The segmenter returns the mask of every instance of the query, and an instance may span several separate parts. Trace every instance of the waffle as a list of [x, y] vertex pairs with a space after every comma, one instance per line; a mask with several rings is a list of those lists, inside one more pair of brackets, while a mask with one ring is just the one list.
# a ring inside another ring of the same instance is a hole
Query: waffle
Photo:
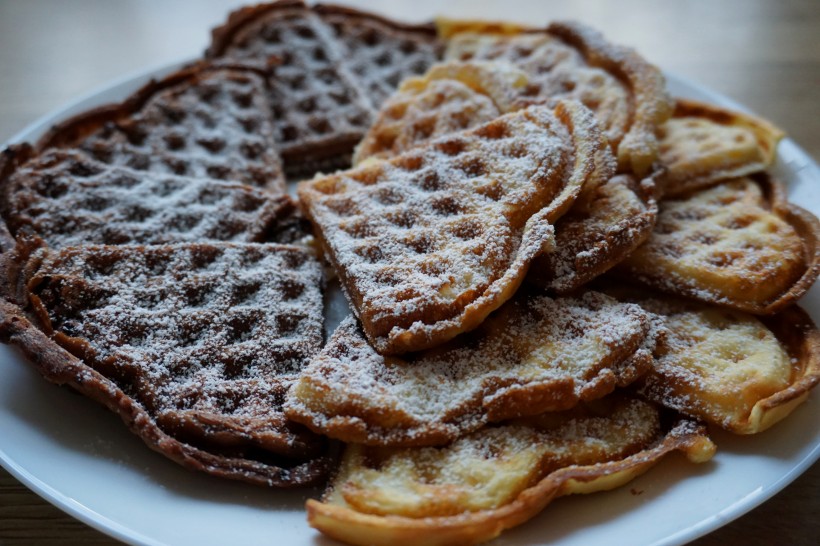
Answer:
[[273, 141], [274, 129], [268, 100], [264, 72], [237, 65], [217, 65], [203, 62], [172, 74], [159, 81], [152, 81], [122, 103], [105, 106], [82, 113], [55, 126], [37, 143], [37, 153], [56, 147], [82, 150], [94, 159], [103, 163], [149, 172], [172, 174], [242, 183], [267, 189], [277, 193], [285, 193], [285, 183], [280, 159]]
[[33, 158], [31, 149], [23, 146], [5, 151], [12, 165], [0, 179], [1, 214], [14, 235], [38, 235], [52, 247], [61, 247], [92, 243], [105, 244], [229, 241], [242, 242], [269, 241], [292, 242], [304, 236], [294, 201], [288, 195], [274, 195], [267, 191], [247, 186], [204, 179], [140, 171], [125, 167], [107, 165], [89, 158], [76, 150], [53, 149]]
[[676, 196], [712, 185], [719, 181], [765, 170], [775, 162], [777, 144], [785, 134], [766, 121], [744, 113], [730, 111], [719, 107], [687, 100], [677, 99], [674, 116], [659, 128], [660, 148], [660, 161], [667, 170], [662, 182], [665, 195]]
[[340, 469], [321, 501], [307, 500], [308, 523], [330, 536], [350, 544], [374, 546], [396, 544], [467, 545], [484, 542], [533, 517], [555, 498], [565, 495], [609, 490], [629, 482], [671, 452], [680, 451], [692, 462], [706, 462], [716, 450], [703, 428], [685, 419], [666, 426], [654, 406], [636, 399], [618, 398], [563, 415], [485, 428], [441, 448], [376, 448], [353, 445], [347, 446]]
[[650, 236], [657, 217], [656, 185], [653, 176], [638, 182], [633, 175], [617, 175], [598, 188], [587, 207], [574, 207], [556, 223], [555, 250], [535, 258], [528, 274], [528, 281], [557, 294], [568, 294], [575, 291], [599, 275], [614, 267], [639, 246]]
[[409, 446], [441, 445], [490, 422], [525, 415], [571, 408], [582, 400], [600, 398], [619, 386], [629, 384], [649, 369], [649, 354], [636, 355], [648, 330], [647, 316], [635, 306], [622, 305], [601, 294], [588, 293], [577, 299], [552, 299], [523, 291], [474, 331], [445, 345], [404, 358], [380, 356], [367, 342], [354, 318], [344, 320], [320, 354], [304, 369], [286, 404], [286, 415], [318, 432], [344, 441], [370, 445]]
[[40, 329], [35, 328], [21, 310], [4, 301], [0, 318], [2, 339], [18, 344], [48, 380], [71, 386], [119, 413], [129, 427], [153, 448], [185, 466], [216, 475], [272, 486], [291, 487], [322, 481], [332, 462], [325, 454], [326, 442], [298, 425], [288, 422], [282, 412], [283, 397], [305, 361], [322, 345], [321, 267], [306, 251], [294, 246], [227, 243], [215, 244], [194, 243], [162, 246], [88, 246], [51, 250], [35, 250], [36, 245], [20, 243], [14, 263], [26, 265], [17, 274], [16, 302], [30, 302], [30, 316]]
[[661, 331], [653, 336], [661, 341], [654, 350], [655, 362], [650, 373], [641, 380], [640, 392], [649, 399], [738, 434], [752, 434], [766, 429], [785, 417], [808, 397], [809, 391], [820, 382], [820, 334], [808, 315], [796, 305], [774, 315], [759, 318], [745, 313], [695, 302], [643, 295], [627, 298], [662, 318], [661, 322], [653, 321], [653, 327]]
[[672, 102], [666, 93], [662, 73], [630, 49], [608, 43], [599, 33], [578, 23], [556, 22], [541, 30], [527, 29], [513, 25], [445, 21], [439, 25], [443, 33], [449, 36], [445, 59], [506, 61], [517, 65], [527, 72], [530, 78], [530, 85], [525, 94], [534, 102], [551, 101], [567, 98], [579, 100], [594, 111], [617, 156], [620, 171], [646, 175], [657, 158], [658, 148], [655, 133], [658, 125], [667, 120], [672, 112]]
[[552, 244], [553, 223], [565, 212], [586, 185], [596, 185], [605, 166], [597, 163], [606, 146], [589, 111], [576, 102], [560, 103], [554, 112], [539, 106], [508, 115], [469, 131], [445, 136], [395, 158], [301, 183], [298, 191], [304, 210], [338, 275], [371, 344], [382, 354], [394, 354], [431, 347], [473, 328], [511, 296], [521, 282], [531, 259]]
[[734, 179], [709, 189], [676, 199], [668, 199], [661, 202], [657, 223], [650, 238], [615, 269], [625, 278], [644, 283], [660, 290], [757, 314], [771, 314], [783, 309], [801, 297], [815, 281], [820, 271], [820, 253], [817, 242], [820, 226], [816, 217], [800, 208], [785, 201], [780, 187], [769, 176]]
[[386, 102], [354, 154], [354, 165], [368, 158], [387, 159], [440, 136], [478, 126], [519, 108], [516, 98], [528, 82], [526, 73], [506, 63], [476, 62], [452, 62], [434, 65], [424, 76], [407, 79]]
[[342, 44], [344, 62], [357, 79], [358, 85], [363, 88], [373, 107], [378, 109], [387, 97], [392, 94], [402, 80], [423, 73], [443, 55], [443, 45], [431, 23], [414, 25], [395, 21], [369, 13], [342, 6], [318, 4], [313, 10], [332, 28], [334, 37]]

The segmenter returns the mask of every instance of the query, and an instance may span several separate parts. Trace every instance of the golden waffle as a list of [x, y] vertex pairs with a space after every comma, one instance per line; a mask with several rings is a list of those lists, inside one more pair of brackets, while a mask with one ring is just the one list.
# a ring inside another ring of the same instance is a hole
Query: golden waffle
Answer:
[[637, 182], [632, 175], [618, 175], [597, 188], [587, 207], [574, 207], [556, 223], [555, 248], [550, 252], [542, 254], [534, 260], [528, 275], [528, 280], [557, 294], [567, 294], [576, 290], [594, 278], [615, 266], [640, 245], [650, 236], [657, 217], [656, 186], [653, 177]]
[[716, 450], [703, 429], [687, 419], [665, 426], [656, 407], [637, 399], [616, 398], [562, 415], [481, 429], [442, 448], [379, 448], [351, 445], [346, 448], [341, 467], [321, 501], [307, 500], [309, 524], [332, 537], [350, 544], [374, 546], [398, 544], [467, 545], [484, 542], [533, 517], [555, 498], [565, 495], [609, 490], [631, 481], [672, 451], [681, 451], [691, 462], [707, 462]]
[[18, 344], [48, 380], [71, 386], [119, 413], [129, 427], [153, 448], [185, 466], [213, 474], [273, 486], [298, 486], [320, 481], [330, 467], [323, 440], [298, 425], [287, 422], [282, 412], [284, 395], [304, 363], [322, 343], [321, 269], [314, 258], [295, 246], [222, 243], [163, 246], [84, 246], [52, 251], [32, 251], [31, 247], [18, 247], [16, 264], [26, 263], [19, 275], [16, 302], [30, 301], [30, 313], [42, 330], [35, 329], [21, 311], [4, 302], [0, 314], [0, 333], [5, 340]]
[[368, 158], [387, 159], [440, 136], [474, 127], [517, 109], [522, 105], [516, 103], [516, 97], [528, 83], [526, 73], [506, 63], [474, 62], [452, 62], [434, 65], [424, 76], [407, 79], [386, 102], [354, 154], [354, 165]]
[[672, 103], [665, 91], [664, 79], [660, 71], [630, 49], [608, 43], [599, 33], [578, 23], [555, 22], [540, 30], [504, 25], [446, 21], [439, 25], [442, 31], [449, 39], [445, 58], [459, 60], [486, 60], [510, 62], [524, 69], [530, 77], [530, 85], [526, 93], [533, 101], [552, 101], [565, 98], [579, 100], [594, 111], [617, 156], [620, 170], [646, 175], [657, 157], [656, 127], [671, 116]]
[[206, 54], [209, 58], [223, 58], [266, 63], [273, 56], [278, 64], [268, 83], [276, 130], [275, 139], [287, 168], [294, 172], [327, 162], [339, 164], [361, 138], [371, 120], [373, 107], [355, 76], [343, 61], [342, 45], [334, 38], [333, 29], [301, 1], [287, 0], [242, 8], [232, 13], [225, 24], [213, 31], [213, 40]]
[[808, 315], [796, 305], [774, 315], [759, 318], [742, 312], [689, 301], [645, 297], [639, 298], [629, 297], [647, 310], [660, 316], [663, 320], [654, 323], [659, 334], [653, 337], [659, 340], [654, 352], [655, 362], [650, 373], [642, 380], [641, 393], [651, 399], [666, 406], [740, 434], [756, 433], [766, 429], [785, 417], [808, 397], [809, 392], [820, 380], [820, 334]]
[[669, 196], [676, 196], [712, 185], [718, 181], [750, 174], [767, 169], [775, 162], [777, 144], [785, 134], [765, 120], [743, 113], [731, 111], [723, 108], [687, 100], [677, 99], [674, 116], [659, 128], [660, 148], [660, 161], [667, 171], [662, 180], [663, 194]]
[[172, 74], [159, 81], [152, 81], [122, 103], [96, 108], [69, 119], [51, 129], [37, 144], [38, 153], [53, 147], [80, 149], [95, 159], [106, 164], [129, 167], [141, 171], [180, 175], [243, 183], [268, 189], [276, 193], [285, 193], [285, 183], [280, 159], [274, 143], [274, 129], [263, 72], [236, 65], [217, 65], [203, 62]]
[[589, 110], [574, 102], [561, 102], [553, 113], [545, 107], [535, 107], [508, 115], [474, 129], [440, 138], [395, 158], [301, 183], [298, 192], [304, 209], [338, 275], [370, 342], [381, 354], [395, 354], [434, 346], [475, 327], [512, 295], [520, 283], [532, 258], [552, 244], [553, 222], [565, 212], [586, 185], [597, 185], [599, 172], [607, 170], [598, 162], [606, 147]]
[[373, 445], [412, 446], [444, 444], [491, 421], [569, 408], [581, 401], [603, 397], [616, 387], [631, 383], [646, 371], [651, 361], [649, 354], [636, 355], [648, 329], [647, 317], [637, 306], [623, 305], [601, 294], [588, 293], [577, 299], [554, 299], [527, 293], [518, 295], [474, 331], [437, 348], [403, 357], [381, 357], [367, 342], [353, 317], [343, 321], [324, 349], [301, 374], [289, 396], [285, 411], [291, 419], [305, 424], [313, 430], [344, 441]]
[[650, 238], [616, 268], [620, 275], [646, 284], [663, 291], [758, 314], [771, 314], [786, 307], [801, 297], [815, 281], [820, 270], [820, 251], [817, 244], [820, 222], [810, 213], [785, 201], [777, 184], [767, 176], [760, 175], [753, 178], [739, 178], [687, 196], [662, 201], [656, 226]]
[[106, 165], [75, 151], [55, 149], [27, 161], [32, 154], [28, 147], [22, 146], [5, 151], [10, 166], [0, 177], [0, 211], [10, 230], [17, 236], [25, 234], [41, 236], [50, 246], [59, 247], [93, 243], [104, 244], [228, 241], [242, 242], [265, 241], [292, 242], [304, 235], [294, 201], [287, 195], [275, 195], [261, 189], [203, 178], [193, 178]]
[[358, 85], [364, 90], [374, 108], [379, 108], [385, 99], [392, 94], [403, 79], [423, 73], [442, 56], [443, 45], [432, 24], [409, 24], [399, 22], [344, 6], [319, 4], [312, 9], [330, 26], [336, 39], [342, 46], [344, 63], [356, 77]]

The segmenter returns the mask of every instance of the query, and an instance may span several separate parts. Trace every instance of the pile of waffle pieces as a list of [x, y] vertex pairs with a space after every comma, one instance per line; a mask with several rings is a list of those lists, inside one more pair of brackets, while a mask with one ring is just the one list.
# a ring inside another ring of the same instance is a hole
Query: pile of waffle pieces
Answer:
[[[325, 534], [352, 544], [472, 544], [484, 542], [534, 516], [556, 497], [618, 488], [677, 450], [694, 463], [707, 462], [717, 450], [707, 431], [714, 426], [740, 435], [760, 433], [789, 415], [820, 381], [820, 333], [798, 302], [820, 274], [819, 221], [787, 199], [784, 187], [769, 174], [783, 132], [755, 116], [668, 96], [662, 73], [631, 49], [612, 44], [597, 32], [573, 21], [528, 27], [508, 23], [452, 20], [410, 25], [348, 8], [284, 0], [237, 10], [216, 30], [204, 58], [141, 89], [120, 103], [95, 108], [58, 124], [36, 142], [11, 145], [0, 158], [0, 339], [16, 346], [47, 380], [73, 388], [111, 409], [152, 448], [189, 469], [269, 487], [327, 486], [321, 500], [307, 500], [307, 521]], [[353, 313], [326, 336], [325, 301], [333, 290], [343, 291]]]

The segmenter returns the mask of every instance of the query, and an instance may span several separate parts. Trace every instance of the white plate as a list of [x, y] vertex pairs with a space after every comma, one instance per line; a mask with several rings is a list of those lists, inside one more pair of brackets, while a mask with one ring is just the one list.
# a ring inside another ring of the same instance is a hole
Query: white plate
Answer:
[[[82, 521], [118, 539], [135, 544], [287, 544], [291, 546], [336, 544], [306, 526], [303, 501], [318, 491], [289, 492], [264, 489], [189, 472], [146, 448], [138, 438], [130, 434], [114, 414], [66, 389], [47, 383], [13, 350], [0, 345], [3, 376], [0, 382], [0, 462], [10, 473], [42, 497]], [[626, 487], [608, 493], [558, 499], [535, 519], [502, 535], [494, 544], [563, 546], [596, 544], [677, 545], [699, 537], [752, 509], [786, 486], [820, 457], [820, 410], [817, 394], [771, 431], [750, 438], [718, 433], [713, 434], [720, 451], [711, 463], [696, 466], [675, 455]], [[789, 184], [790, 199], [820, 215], [820, 171], [807, 154], [788, 139], [780, 145], [776, 173]], [[119, 100], [148, 80], [174, 69], [176, 65], [122, 80], [30, 126], [11, 141], [31, 140], [55, 122], [94, 105]], [[740, 108], [732, 101], [668, 74], [672, 94]], [[816, 321], [820, 321], [820, 289], [813, 289], [802, 302]]]

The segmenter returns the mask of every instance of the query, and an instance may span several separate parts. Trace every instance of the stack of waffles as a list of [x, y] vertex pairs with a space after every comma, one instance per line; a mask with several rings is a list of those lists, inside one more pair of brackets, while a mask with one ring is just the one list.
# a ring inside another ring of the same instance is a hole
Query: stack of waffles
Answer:
[[[575, 22], [534, 28], [505, 23], [442, 20], [415, 26], [338, 6], [312, 6], [285, 0], [241, 9], [215, 31], [205, 59], [146, 87], [121, 103], [83, 113], [56, 126], [36, 143], [7, 148], [0, 169], [2, 204], [0, 337], [18, 346], [47, 379], [73, 388], [111, 408], [148, 445], [191, 469], [279, 488], [328, 483], [322, 499], [307, 501], [308, 523], [328, 535], [352, 544], [476, 544], [532, 517], [558, 496], [620, 487], [676, 450], [695, 463], [709, 460], [717, 448], [707, 435], [709, 425], [741, 434], [759, 433], [787, 416], [820, 380], [820, 333], [797, 303], [820, 274], [819, 222], [812, 214], [788, 202], [780, 184], [769, 174], [782, 133], [763, 119], [668, 96], [661, 72], [634, 52]], [[352, 311], [324, 342], [323, 290], [327, 284], [345, 295]], [[302, 178], [291, 198], [284, 173]]]

